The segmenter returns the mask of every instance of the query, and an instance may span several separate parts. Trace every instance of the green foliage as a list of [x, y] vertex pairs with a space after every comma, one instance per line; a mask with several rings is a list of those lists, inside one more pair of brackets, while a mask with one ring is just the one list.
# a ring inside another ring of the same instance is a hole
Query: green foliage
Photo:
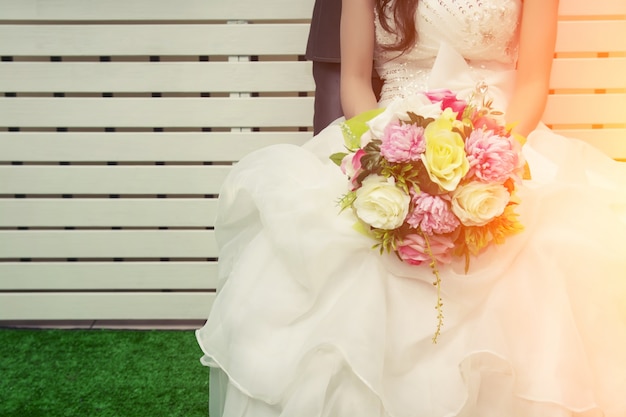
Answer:
[[405, 232], [404, 228], [400, 228], [391, 230], [388, 230], [372, 228], [371, 233], [374, 238], [379, 242], [372, 247], [374, 248], [378, 248], [381, 254], [385, 253], [385, 252], [389, 253], [396, 250], [398, 246], [398, 243], [401, 243], [402, 237], [406, 232]]
[[350, 191], [342, 196], [338, 203], [340, 207], [340, 212], [352, 206], [356, 198], [356, 192], [354, 191]]
[[425, 118], [422, 116], [409, 111], [407, 114], [408, 115], [410, 119], [410, 123], [424, 128], [429, 125], [429, 124], [435, 120], [434, 118]]
[[377, 108], [379, 109], [374, 109], [364, 112], [345, 121], [342, 125], [342, 130], [346, 147], [350, 150], [353, 151], [357, 150], [360, 146], [360, 138], [369, 128], [366, 123], [384, 111], [384, 108]]
[[339, 153], [335, 153], [330, 156], [331, 161], [333, 161], [337, 166], [341, 166], [342, 160], [343, 162], [344, 157], [348, 155], [348, 153], [342, 152], [337, 152]]
[[392, 164], [386, 163], [382, 171], [382, 176], [389, 177], [393, 176], [396, 180], [396, 185], [402, 189], [406, 194], [410, 194], [411, 190], [418, 194], [420, 191], [420, 170], [425, 170], [425, 169], [421, 161], [416, 162]]

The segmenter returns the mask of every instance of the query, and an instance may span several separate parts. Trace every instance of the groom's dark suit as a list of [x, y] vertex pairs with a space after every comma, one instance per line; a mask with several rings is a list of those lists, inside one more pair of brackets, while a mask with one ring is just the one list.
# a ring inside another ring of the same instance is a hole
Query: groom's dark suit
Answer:
[[314, 114], [314, 133], [316, 134], [333, 121], [343, 115], [340, 100], [340, 30], [341, 0], [316, 0], [314, 7], [305, 58], [313, 62], [313, 76], [316, 84]]

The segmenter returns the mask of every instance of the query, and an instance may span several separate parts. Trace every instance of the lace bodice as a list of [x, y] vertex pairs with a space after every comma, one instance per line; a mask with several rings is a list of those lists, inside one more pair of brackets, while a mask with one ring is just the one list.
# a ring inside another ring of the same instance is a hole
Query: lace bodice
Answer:
[[518, 24], [521, 13], [521, 0], [419, 0], [416, 16], [417, 40], [416, 45], [409, 51], [401, 55], [395, 51], [385, 50], [380, 46], [395, 43], [395, 35], [387, 32], [376, 21], [376, 33], [377, 47], [375, 53], [376, 69], [385, 83], [382, 93], [382, 102], [387, 101], [394, 97], [406, 95], [408, 91], [421, 91], [433, 87], [428, 85], [431, 69], [443, 43], [448, 45], [464, 58], [471, 70], [480, 71], [486, 69], [492, 70], [513, 69], [516, 60]]

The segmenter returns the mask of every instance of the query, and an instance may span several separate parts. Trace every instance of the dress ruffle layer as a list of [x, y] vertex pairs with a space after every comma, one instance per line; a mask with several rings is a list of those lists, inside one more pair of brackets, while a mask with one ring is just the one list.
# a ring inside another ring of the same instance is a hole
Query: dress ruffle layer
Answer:
[[281, 144], [255, 152], [236, 165], [221, 192], [217, 230], [220, 247], [220, 289], [207, 324], [196, 333], [207, 365], [212, 366], [212, 415], [268, 417], [347, 416], [435, 417], [440, 416], [487, 417], [593, 416], [626, 417], [626, 177], [626, 166], [611, 160], [582, 142], [558, 136], [548, 130], [535, 130], [524, 150], [534, 177], [521, 188], [519, 213], [526, 230], [473, 259], [466, 275], [463, 260], [441, 267], [444, 326], [437, 345], [431, 341], [436, 325], [436, 290], [429, 266], [408, 266], [389, 254], [381, 255], [371, 247], [376, 242], [352, 229], [355, 219], [350, 211], [339, 213], [338, 198], [347, 191], [347, 179], [326, 157], [342, 147], [338, 125], [328, 128], [303, 148]]

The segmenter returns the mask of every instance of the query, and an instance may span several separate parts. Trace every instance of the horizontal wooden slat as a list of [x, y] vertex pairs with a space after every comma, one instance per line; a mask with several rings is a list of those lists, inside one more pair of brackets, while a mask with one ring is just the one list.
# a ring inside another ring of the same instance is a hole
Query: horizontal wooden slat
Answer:
[[626, 89], [626, 58], [559, 58], [554, 60], [553, 65], [550, 84], [551, 89]]
[[289, 97], [229, 98], [225, 97], [207, 98], [24, 98], [0, 97], [0, 126], [15, 127], [202, 127], [235, 127], [310, 126], [312, 122], [313, 97]]
[[36, 62], [5, 62], [0, 65], [0, 91], [15, 92], [108, 92], [112, 93], [127, 92], [186, 92], [190, 93], [207, 92], [306, 92], [313, 91], [315, 87], [311, 72], [311, 63], [307, 61], [296, 62], [122, 62], [95, 63], [91, 62], [60, 62], [56, 63]]
[[[0, 126], [33, 127], [94, 127], [98, 126], [127, 127], [142, 127], [153, 126], [166, 127], [219, 126], [223, 127], [234, 126], [308, 126], [311, 118], [312, 97], [291, 98], [282, 97], [280, 98], [238, 98], [188, 99], [166, 98], [155, 99], [123, 98], [96, 99], [82, 98], [0, 98]], [[546, 123], [552, 124], [567, 123], [576, 120], [580, 123], [618, 123], [623, 122], [624, 94], [578, 95], [554, 95], [549, 98]], [[556, 116], [558, 107], [562, 109], [577, 109], [575, 115], [561, 109], [561, 115], [569, 115], [567, 120], [563, 120], [562, 116]]]
[[0, 293], [0, 320], [120, 320], [201, 319], [208, 317], [215, 295], [210, 293], [127, 293], [111, 292], [105, 293]]
[[311, 17], [313, 6], [313, 0], [264, 0], [261, 8], [257, 0], [178, 0], [174, 2], [170, 0], [58, 0], [0, 0], [0, 20], [142, 20], [217, 20], [250, 19], [260, 20], [265, 19], [306, 19]]
[[0, 258], [157, 258], [211, 258], [217, 256], [217, 247], [213, 230], [114, 230], [92, 231], [79, 230], [45, 231], [34, 230], [17, 231], [5, 230], [0, 232]]
[[[262, 7], [258, 7], [258, 0], [221, 1], [217, 0], [179, 0], [174, 3], [170, 1], [140, 0], [109, 0], [105, 2], [98, 0], [57, 0], [53, 2], [45, 0], [0, 0], [0, 19], [5, 20], [97, 20], [188, 20], [211, 19], [221, 20], [244, 19], [305, 19], [311, 17], [313, 0], [265, 0]], [[626, 3], [622, 0], [604, 0], [600, 2], [587, 2], [576, 0], [560, 0], [559, 14], [564, 16], [593, 15], [615, 15], [626, 14]]]
[[154, 55], [161, 56], [204, 55], [275, 55], [304, 54], [308, 35], [309, 24], [286, 24], [219, 25], [202, 24], [172, 25], [0, 25], [0, 55], [11, 56], [116, 56]]
[[109, 289], [136, 290], [170, 289], [175, 290], [193, 289], [208, 290], [215, 289], [217, 284], [217, 262], [53, 262], [0, 262], [0, 291], [33, 290], [105, 290]]
[[[262, 92], [313, 91], [315, 87], [312, 76], [310, 62], [227, 62], [197, 63], [183, 62], [135, 63], [83, 63], [7, 62], [0, 65], [0, 91], [23, 92], [167, 92]], [[626, 58], [558, 58], [553, 62], [551, 88], [624, 88], [625, 84], [623, 76], [626, 72]]]
[[159, 132], [112, 133], [60, 132], [0, 132], [0, 161], [170, 161], [174, 162], [189, 161], [237, 161], [250, 152], [273, 144], [282, 143], [301, 145], [312, 137], [312, 132], [209, 132], [197, 133], [185, 132], [181, 133]]
[[226, 166], [0, 166], [0, 194], [216, 194], [230, 169]]
[[216, 217], [217, 201], [213, 199], [132, 199], [128, 198], [118, 199], [81, 199], [77, 198], [67, 199], [38, 199], [0, 199], [0, 227], [200, 227], [213, 226]]
[[559, 52], [623, 52], [626, 48], [626, 20], [616, 20], [580, 21], [559, 21], [556, 45], [555, 50]]
[[[0, 55], [17, 56], [92, 56], [113, 55], [117, 56], [136, 55], [269, 55], [304, 54], [308, 32], [308, 24], [256, 24], [252, 25], [8, 25], [0, 26]], [[556, 52], [613, 51], [623, 51], [626, 47], [626, 21], [617, 19], [597, 21], [559, 21]], [[578, 35], [585, 32], [584, 38]]]
[[593, 1], [567, 0], [559, 0], [559, 15], [564, 16], [590, 16], [597, 15], [601, 16], [606, 15], [626, 15], [626, 2], [623, 0], [606, 0], [591, 2]]
[[574, 123], [583, 124], [602, 124], [625, 123], [626, 94], [556, 94], [548, 97], [548, 101], [544, 115], [543, 121], [548, 124], [570, 124]]
[[603, 129], [555, 129], [555, 132], [564, 136], [581, 139], [589, 143], [599, 149], [612, 158], [620, 160], [626, 160], [626, 128], [618, 129], [613, 129], [605, 128]]

